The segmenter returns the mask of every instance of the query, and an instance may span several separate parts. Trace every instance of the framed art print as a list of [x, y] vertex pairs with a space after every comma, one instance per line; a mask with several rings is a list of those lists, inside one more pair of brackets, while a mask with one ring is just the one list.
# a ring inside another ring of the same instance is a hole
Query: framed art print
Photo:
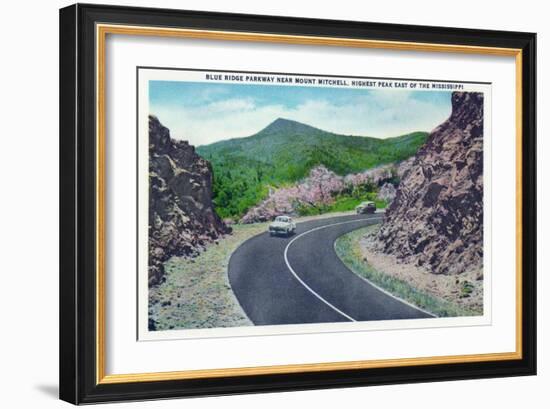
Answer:
[[535, 34], [107, 6], [75, 5], [60, 10], [61, 323], [60, 397], [75, 404], [96, 402], [322, 388], [535, 374], [536, 197], [535, 184]]

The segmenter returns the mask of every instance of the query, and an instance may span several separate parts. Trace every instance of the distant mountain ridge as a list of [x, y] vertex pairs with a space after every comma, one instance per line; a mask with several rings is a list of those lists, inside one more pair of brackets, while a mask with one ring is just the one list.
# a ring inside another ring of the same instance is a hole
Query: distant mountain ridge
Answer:
[[[300, 157], [299, 161], [310, 159], [311, 153], [315, 153], [314, 162], [300, 177], [304, 177], [313, 166], [323, 164], [337, 173], [342, 174], [357, 172], [376, 165], [404, 159], [413, 155], [418, 147], [424, 142], [427, 136], [427, 132], [415, 132], [391, 138], [381, 139], [367, 136], [347, 135], [334, 133], [292, 120], [282, 118], [278, 118], [260, 131], [250, 136], [231, 139], [197, 147], [197, 152], [206, 158], [215, 160], [217, 155], [243, 156], [256, 160], [267, 162], [276, 161], [281, 157], [287, 159], [285, 153], [292, 147], [307, 155]], [[323, 159], [329, 162], [334, 155], [337, 160], [333, 163], [323, 163]], [[348, 159], [339, 156], [342, 152], [348, 155]], [[293, 163], [293, 158], [288, 158]]]
[[197, 147], [221, 145], [234, 142], [241, 142], [253, 137], [263, 137], [281, 134], [284, 133], [294, 133], [292, 134], [307, 133], [313, 131], [318, 131], [325, 132], [318, 128], [296, 121], [284, 118], [278, 118], [272, 122], [258, 132], [252, 135], [243, 137], [238, 137], [220, 141], [208, 145], [204, 145]]
[[362, 171], [379, 165], [402, 161], [414, 155], [418, 149], [425, 141], [427, 136], [427, 132], [416, 132], [391, 138], [381, 139], [364, 136], [343, 135], [326, 131], [292, 120], [278, 118], [260, 131], [248, 137], [236, 138], [197, 147], [196, 152], [212, 164], [214, 172], [214, 202], [217, 212], [223, 217], [237, 218], [266, 197], [270, 187], [284, 186], [302, 179], [307, 176], [312, 169], [320, 165], [341, 176]]

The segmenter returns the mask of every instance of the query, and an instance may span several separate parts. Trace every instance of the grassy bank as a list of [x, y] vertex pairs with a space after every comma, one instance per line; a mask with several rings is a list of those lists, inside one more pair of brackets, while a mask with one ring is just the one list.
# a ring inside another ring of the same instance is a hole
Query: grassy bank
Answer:
[[378, 226], [370, 226], [365, 228], [359, 229], [342, 236], [335, 241], [335, 249], [337, 254], [347, 267], [355, 273], [400, 298], [439, 317], [467, 316], [480, 315], [480, 311], [466, 308], [417, 288], [404, 280], [374, 269], [368, 262], [363, 249], [361, 245], [361, 241], [366, 234], [378, 228]]

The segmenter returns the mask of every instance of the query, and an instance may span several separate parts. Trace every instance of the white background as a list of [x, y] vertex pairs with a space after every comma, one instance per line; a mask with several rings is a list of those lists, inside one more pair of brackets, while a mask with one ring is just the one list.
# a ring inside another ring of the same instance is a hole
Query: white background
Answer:
[[[3, 284], [1, 302], [3, 317], [1, 345], [1, 387], [0, 401], [4, 407], [59, 407], [66, 404], [57, 401], [58, 289], [58, 164], [58, 8], [69, 3], [58, 1], [28, 1], [4, 5], [4, 18], [0, 27], [3, 50], [1, 70], [2, 86], [2, 127], [0, 171], [3, 187], [1, 237]], [[465, 1], [442, 8], [440, 2], [421, 2], [393, 1], [373, 3], [346, 1], [320, 3], [279, 0], [271, 3], [240, 1], [120, 1], [112, 3], [135, 5], [371, 21], [532, 31], [539, 32], [538, 84], [539, 210], [548, 207], [548, 185], [543, 189], [550, 166], [547, 159], [549, 146], [543, 135], [550, 131], [544, 115], [550, 108], [547, 95], [542, 93], [546, 80], [542, 75], [547, 70], [549, 48], [545, 41], [550, 34], [544, 2], [524, 1], [520, 3]], [[546, 317], [550, 303], [542, 297], [549, 286], [545, 272], [549, 264], [539, 256], [539, 373], [538, 377], [482, 380], [262, 395], [199, 399], [184, 402], [190, 408], [281, 406], [295, 407], [299, 405], [333, 407], [346, 402], [375, 407], [420, 407], [424, 408], [505, 407], [545, 407], [550, 397], [548, 391], [550, 363], [545, 347], [548, 324]], [[544, 227], [549, 227], [548, 213], [540, 211], [539, 216], [539, 255], [550, 243]], [[183, 402], [177, 401], [123, 404], [127, 407], [181, 407]]]

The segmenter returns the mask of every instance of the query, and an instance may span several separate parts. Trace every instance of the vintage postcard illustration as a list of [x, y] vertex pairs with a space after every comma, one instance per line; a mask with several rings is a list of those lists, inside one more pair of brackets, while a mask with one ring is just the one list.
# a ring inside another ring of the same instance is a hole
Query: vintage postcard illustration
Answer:
[[[307, 329], [309, 324], [323, 324], [329, 331], [332, 324], [355, 323], [360, 328], [385, 324], [381, 328], [399, 328], [404, 325], [442, 325], [488, 318], [489, 273], [487, 207], [490, 175], [485, 170], [489, 157], [490, 123], [490, 84], [398, 79], [332, 77], [311, 75], [139, 68], [138, 140], [139, 228], [140, 331], [144, 339], [163, 333], [210, 335], [202, 330], [241, 329], [221, 334], [277, 334], [277, 328]], [[263, 332], [245, 332], [251, 327], [268, 329]]]

